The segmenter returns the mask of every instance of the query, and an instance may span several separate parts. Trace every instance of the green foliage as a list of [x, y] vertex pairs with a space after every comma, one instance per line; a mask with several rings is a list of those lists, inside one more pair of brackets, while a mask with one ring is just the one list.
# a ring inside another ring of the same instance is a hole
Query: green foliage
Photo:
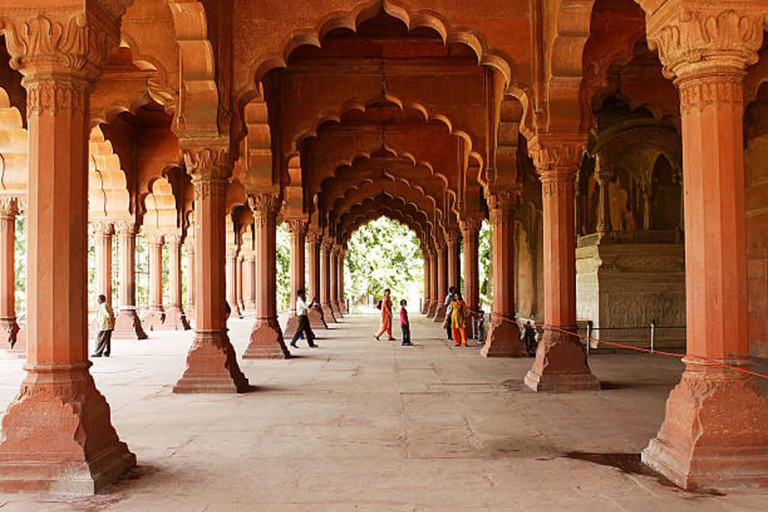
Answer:
[[16, 312], [17, 317], [20, 321], [26, 318], [26, 257], [27, 253], [26, 248], [26, 217], [19, 215], [16, 219], [15, 259], [15, 290]]
[[349, 241], [346, 258], [345, 281], [345, 294], [355, 304], [365, 304], [369, 297], [380, 298], [386, 288], [390, 288], [395, 299], [405, 298], [409, 301], [411, 308], [418, 308], [418, 300], [423, 294], [423, 260], [418, 239], [409, 228], [397, 222], [382, 217], [360, 228]]
[[480, 301], [482, 308], [486, 311], [490, 311], [492, 303], [493, 297], [491, 274], [492, 270], [491, 265], [491, 230], [490, 226], [487, 222], [483, 222], [479, 235], [478, 242], [479, 275], [480, 291]]
[[280, 224], [277, 229], [277, 299], [278, 311], [287, 310], [290, 306], [290, 265], [291, 253], [290, 234], [286, 229], [285, 224]]

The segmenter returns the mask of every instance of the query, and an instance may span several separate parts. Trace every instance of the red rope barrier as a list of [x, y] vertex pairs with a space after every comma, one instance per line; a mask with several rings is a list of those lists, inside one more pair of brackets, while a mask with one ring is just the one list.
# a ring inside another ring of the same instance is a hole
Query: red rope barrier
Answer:
[[[614, 347], [652, 354], [668, 356], [679, 358], [689, 358], [726, 368], [752, 376], [768, 380], [768, 375], [763, 374], [716, 360], [693, 354], [680, 354], [663, 351], [649, 349], [603, 340], [593, 338], [579, 333], [575, 333], [556, 326], [545, 324], [533, 324], [537, 327], [554, 330], [580, 338], [589, 341], [606, 344]], [[512, 320], [506, 319], [505, 320], [512, 322]]]

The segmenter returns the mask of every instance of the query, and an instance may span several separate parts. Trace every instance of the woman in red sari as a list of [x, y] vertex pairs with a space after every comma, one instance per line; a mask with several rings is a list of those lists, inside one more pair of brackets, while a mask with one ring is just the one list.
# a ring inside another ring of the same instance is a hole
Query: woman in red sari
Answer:
[[393, 303], [390, 294], [390, 289], [385, 289], [384, 296], [381, 302], [381, 327], [378, 333], [374, 335], [375, 339], [379, 342], [379, 338], [385, 333], [388, 333], [388, 340], [391, 341], [395, 339], [392, 335], [392, 309]]

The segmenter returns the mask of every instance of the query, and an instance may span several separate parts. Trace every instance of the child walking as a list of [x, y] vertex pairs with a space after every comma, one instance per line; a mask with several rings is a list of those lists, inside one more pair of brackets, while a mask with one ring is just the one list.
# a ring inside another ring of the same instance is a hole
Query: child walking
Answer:
[[407, 309], [406, 308], [408, 302], [404, 299], [400, 301], [401, 308], [400, 313], [400, 322], [402, 334], [402, 346], [413, 346], [410, 335], [410, 327]]

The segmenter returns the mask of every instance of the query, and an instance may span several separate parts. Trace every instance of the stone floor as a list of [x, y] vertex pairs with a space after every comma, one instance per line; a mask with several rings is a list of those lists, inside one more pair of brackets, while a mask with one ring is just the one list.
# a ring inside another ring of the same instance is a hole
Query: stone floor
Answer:
[[[322, 332], [319, 350], [299, 349], [296, 358], [284, 361], [242, 361], [241, 366], [258, 391], [238, 396], [174, 396], [170, 389], [182, 372], [191, 334], [154, 334], [145, 342], [116, 342], [110, 359], [97, 360], [93, 369], [97, 384], [112, 406], [114, 425], [138, 457], [140, 467], [101, 496], [82, 498], [29, 495], [0, 495], [0, 511], [162, 511], [207, 512], [244, 511], [440, 511], [653, 512], [768, 511], [768, 491], [754, 491], [724, 495], [686, 493], [642, 471], [638, 455], [661, 424], [666, 396], [679, 377], [681, 366], [676, 359], [642, 355], [594, 355], [592, 369], [605, 384], [605, 391], [538, 396], [520, 385], [532, 360], [487, 360], [480, 357], [477, 348], [456, 349], [442, 341], [438, 326], [419, 317], [413, 321], [415, 348], [405, 348], [394, 342], [375, 342], [371, 336], [377, 320], [371, 316], [348, 316], [335, 330]], [[20, 359], [0, 359], [0, 410], [4, 411], [23, 376]], [[231, 334], [239, 354], [243, 351], [250, 321], [234, 320]]]

